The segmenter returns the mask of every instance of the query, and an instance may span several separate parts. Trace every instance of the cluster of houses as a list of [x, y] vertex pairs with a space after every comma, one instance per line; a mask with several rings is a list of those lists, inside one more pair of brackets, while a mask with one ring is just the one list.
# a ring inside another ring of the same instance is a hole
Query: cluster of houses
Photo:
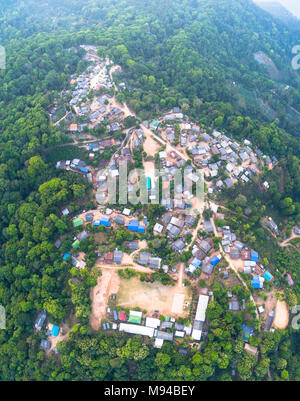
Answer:
[[194, 244], [192, 250], [192, 258], [190, 259], [188, 267], [186, 267], [185, 271], [189, 277], [199, 268], [200, 268], [202, 272], [206, 277], [212, 274], [215, 268], [222, 258], [221, 254], [217, 253], [210, 256], [208, 256], [212, 248], [212, 242], [211, 238], [205, 238], [207, 239], [201, 238], [203, 239], [197, 239]]
[[[40, 347], [46, 351], [49, 351], [51, 347], [51, 342], [49, 341], [49, 337], [54, 336], [52, 337], [57, 337], [60, 331], [60, 327], [57, 326], [51, 323], [48, 323], [46, 333], [47, 339], [42, 339], [40, 343]], [[47, 313], [46, 310], [42, 310], [44, 311], [39, 312], [34, 326], [36, 330], [37, 331], [41, 331], [47, 317]], [[53, 351], [57, 353], [57, 351], [54, 347]]]
[[[100, 227], [98, 226], [111, 227], [113, 223], [115, 227], [122, 226], [133, 232], [140, 233], [145, 233], [148, 223], [146, 215], [140, 222], [139, 220], [130, 218], [131, 211], [127, 208], [124, 208], [123, 212], [106, 208], [105, 211], [97, 210], [94, 211], [90, 210], [72, 219], [73, 228], [82, 228], [87, 224], [92, 224], [93, 227]], [[106, 252], [102, 254], [98, 253], [98, 257], [108, 264], [111, 263], [120, 264], [122, 263], [123, 253], [121, 249], [116, 249], [112, 252]], [[86, 268], [86, 263], [81, 254], [80, 257], [71, 255], [71, 253], [67, 252], [62, 257], [65, 262], [71, 258], [72, 265], [79, 269], [83, 269]], [[154, 269], [159, 269], [161, 266], [161, 258], [152, 258], [150, 253], [148, 259], [143, 258], [143, 253], [141, 253], [141, 261], [137, 261], [141, 264], [145, 266], [147, 265]], [[76, 235], [72, 244], [72, 249], [78, 249], [82, 240], [89, 238], [90, 234], [84, 229]], [[138, 241], [131, 241], [124, 244], [130, 250], [138, 250]], [[54, 242], [57, 249], [61, 248], [62, 242], [59, 238]], [[64, 209], [64, 214], [68, 215], [70, 210]]]
[[130, 209], [124, 208], [123, 212], [118, 211], [107, 208], [102, 212], [100, 210], [84, 212], [83, 217], [77, 217], [73, 219], [73, 225], [75, 228], [84, 224], [85, 223], [89, 223], [96, 227], [100, 226], [111, 227], [112, 223], [118, 226], [123, 226], [129, 230], [133, 232], [140, 233], [145, 233], [148, 223], [147, 218], [145, 215], [142, 220], [134, 219], [130, 219]]
[[[189, 117], [180, 113], [180, 108], [175, 108], [169, 113], [159, 119], [158, 123], [164, 122], [164, 126], [161, 129], [156, 123], [152, 128], [165, 136], [166, 140], [172, 144], [176, 141], [174, 126], [171, 124], [177, 122], [180, 127], [180, 143], [179, 150], [184, 150], [188, 151], [196, 165], [203, 168], [205, 179], [212, 184], [208, 188], [209, 193], [231, 187], [238, 181], [243, 182], [247, 182], [261, 171], [264, 165], [271, 167], [279, 161], [274, 157], [271, 158], [263, 154], [259, 149], [253, 150], [250, 141], [244, 140], [242, 144], [232, 140], [222, 133], [215, 130], [210, 135], [205, 132], [198, 126], [189, 122]], [[166, 167], [171, 169], [175, 165], [180, 166], [184, 161], [179, 157], [174, 164], [170, 159], [166, 163]]]
[[[90, 49], [85, 48], [87, 53], [83, 57], [83, 59], [91, 64], [85, 72], [76, 77], [75, 75], [71, 75], [71, 79], [70, 84], [73, 90], [72, 93], [72, 98], [70, 102], [70, 106], [75, 106], [79, 105], [82, 100], [86, 97], [89, 92], [91, 88], [98, 90], [103, 87], [107, 90], [111, 89], [113, 86], [109, 77], [106, 70], [106, 66], [111, 63], [108, 59], [106, 60], [99, 61], [99, 59], [96, 55], [96, 50], [89, 48]], [[89, 114], [84, 112], [80, 111], [80, 115]]]
[[168, 270], [168, 266], [161, 266], [161, 265], [162, 259], [158, 257], [152, 257], [151, 253], [147, 252], [140, 252], [137, 258], [136, 257], [136, 262], [141, 265], [146, 267], [146, 266], [152, 269], [157, 270], [161, 268], [162, 267], [165, 272], [169, 271]]
[[274, 279], [272, 275], [259, 261], [260, 260], [259, 255], [254, 249], [250, 249], [237, 239], [236, 235], [231, 230], [229, 226], [223, 226], [225, 227], [220, 227], [216, 230], [222, 235], [222, 242], [221, 242], [224, 252], [228, 254], [233, 263], [239, 260], [243, 262], [242, 272], [245, 274], [251, 274], [253, 277], [251, 283], [252, 287], [258, 289], [263, 287], [265, 281], [268, 282], [272, 281]]
[[[107, 92], [113, 88], [113, 84], [108, 73], [107, 68], [111, 63], [110, 59], [101, 60], [97, 55], [97, 49], [92, 46], [88, 46], [82, 45], [86, 53], [82, 58], [89, 63], [87, 70], [77, 76], [73, 74], [70, 81], [71, 90], [65, 91], [65, 95], [71, 95], [69, 103], [73, 110], [65, 116], [65, 120], [69, 123], [68, 131], [73, 132], [81, 132], [93, 128], [104, 121], [107, 122], [107, 131], [114, 132], [119, 130], [124, 118], [123, 112], [118, 107], [112, 106], [108, 103], [111, 97], [110, 93], [99, 95], [99, 90], [103, 89]], [[98, 95], [91, 100], [86, 97], [93, 89]], [[81, 117], [81, 123], [76, 123], [76, 117]], [[51, 110], [51, 116], [56, 111]]]
[[157, 222], [153, 228], [154, 234], [158, 234], [167, 233], [167, 237], [171, 240], [172, 244], [171, 245], [172, 249], [181, 254], [184, 250], [187, 245], [183, 241], [186, 236], [191, 233], [191, 229], [194, 224], [196, 220], [196, 217], [190, 214], [184, 215], [180, 218], [174, 216], [174, 214], [167, 213], [162, 216], [161, 222]]
[[59, 169], [63, 169], [70, 170], [81, 173], [82, 174], [86, 177], [89, 183], [93, 183], [93, 179], [91, 171], [87, 168], [86, 163], [82, 160], [75, 158], [77, 159], [69, 160], [62, 160], [57, 162], [56, 164], [56, 168]]
[[[146, 336], [154, 339], [154, 347], [161, 348], [165, 340], [166, 341], [171, 341], [188, 336], [192, 337], [196, 341], [200, 341], [203, 331], [203, 327], [206, 317], [206, 311], [210, 297], [206, 295], [200, 295], [199, 298], [195, 317], [193, 325], [186, 326], [183, 324], [175, 321], [175, 317], [165, 316], [163, 321], [160, 319], [153, 317], [149, 317], [143, 318], [143, 313], [140, 311], [130, 310], [128, 317], [124, 311], [117, 312], [117, 311], [113, 309], [113, 320], [112, 329], [122, 331], [131, 334]], [[102, 326], [105, 331], [110, 328], [110, 323], [103, 323]], [[111, 309], [108, 307], [108, 315], [111, 316]], [[116, 324], [119, 320], [120, 324]]]

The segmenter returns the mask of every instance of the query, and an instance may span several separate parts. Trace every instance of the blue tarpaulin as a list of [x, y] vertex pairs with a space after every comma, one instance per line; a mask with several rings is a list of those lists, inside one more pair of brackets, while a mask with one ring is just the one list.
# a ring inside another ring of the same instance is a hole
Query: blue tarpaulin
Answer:
[[67, 254], [64, 254], [63, 259], [64, 260], [68, 259], [71, 255], [69, 253], [65, 253]]
[[60, 328], [57, 326], [53, 325], [52, 329], [51, 334], [52, 335], [56, 337], [58, 335]]
[[109, 221], [102, 219], [100, 221], [100, 225], [103, 225], [107, 227], [110, 227], [111, 224], [110, 221]]
[[210, 263], [215, 267], [220, 261], [220, 259], [216, 256], [215, 256], [211, 259]]
[[138, 231], [139, 223], [139, 221], [137, 220], [131, 220], [128, 225], [127, 228], [132, 231]]
[[138, 232], [144, 233], [145, 231], [145, 227], [143, 225], [139, 225], [138, 228]]

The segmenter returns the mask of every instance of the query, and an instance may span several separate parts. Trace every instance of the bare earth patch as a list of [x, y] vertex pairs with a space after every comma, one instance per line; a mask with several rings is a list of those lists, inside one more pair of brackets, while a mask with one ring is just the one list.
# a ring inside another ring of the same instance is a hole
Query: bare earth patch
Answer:
[[154, 314], [156, 309], [163, 315], [175, 314], [178, 316], [185, 316], [188, 314], [188, 310], [184, 310], [184, 303], [190, 302], [189, 288], [185, 287], [179, 290], [177, 286], [165, 286], [158, 282], [152, 283], [141, 282], [138, 277], [134, 277], [129, 280], [123, 279], [120, 280], [120, 288], [117, 297], [117, 304], [125, 309], [131, 309], [129, 308], [139, 307], [143, 310], [145, 310], [150, 314]]
[[107, 270], [103, 269], [101, 277], [98, 278], [98, 284], [92, 288], [90, 294], [92, 302], [92, 312], [90, 318], [90, 325], [94, 330], [98, 330], [102, 319], [106, 314], [106, 310], [109, 297], [113, 294], [117, 294], [119, 287], [119, 277], [116, 270]]
[[288, 325], [289, 321], [289, 313], [287, 303], [283, 301], [277, 301], [277, 302], [275, 310], [274, 327], [277, 329], [281, 329], [281, 330], [285, 329]]
[[147, 156], [154, 156], [160, 148], [161, 146], [149, 135], [148, 134], [143, 145], [144, 150], [147, 154]]
[[173, 314], [182, 314], [183, 312], [183, 308], [185, 295], [183, 294], [181, 294], [175, 293], [173, 298], [172, 309], [173, 310], [171, 310]]

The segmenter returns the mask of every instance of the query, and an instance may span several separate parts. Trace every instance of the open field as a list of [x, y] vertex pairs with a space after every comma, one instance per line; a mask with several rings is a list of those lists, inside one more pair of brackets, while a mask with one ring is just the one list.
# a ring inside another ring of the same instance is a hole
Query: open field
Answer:
[[189, 289], [184, 287], [181, 288], [169, 286], [165, 286], [158, 282], [152, 283], [141, 282], [138, 277], [134, 277], [129, 280], [121, 279], [120, 282], [119, 291], [117, 295], [117, 305], [127, 309], [136, 307], [140, 307], [142, 310], [146, 310], [150, 314], [154, 313], [155, 310], [158, 310], [160, 314], [165, 315], [170, 314], [185, 317], [188, 313], [188, 308], [185, 308], [185, 303], [190, 302], [191, 298], [189, 293]]
[[159, 150], [161, 146], [149, 135], [147, 135], [145, 141], [143, 145], [144, 150], [147, 154], [147, 156], [154, 156]]
[[99, 329], [100, 323], [102, 319], [106, 316], [106, 310], [108, 302], [109, 296], [118, 292], [119, 284], [119, 277], [116, 270], [106, 270], [102, 269], [102, 275], [98, 278], [98, 282], [96, 286], [92, 288], [90, 294], [92, 302], [92, 313], [90, 317], [90, 324], [94, 330]]
[[276, 307], [275, 310], [274, 327], [277, 329], [281, 329], [281, 330], [285, 329], [288, 325], [289, 321], [289, 313], [288, 308], [286, 302], [277, 301]]

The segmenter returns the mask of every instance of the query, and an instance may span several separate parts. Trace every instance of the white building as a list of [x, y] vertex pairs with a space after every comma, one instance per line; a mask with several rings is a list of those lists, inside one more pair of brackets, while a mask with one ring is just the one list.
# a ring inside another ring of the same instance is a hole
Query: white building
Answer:
[[195, 320], [204, 322], [205, 320], [206, 310], [208, 305], [209, 297], [210, 296], [204, 295], [200, 295], [199, 298], [196, 313]]
[[146, 320], [146, 326], [151, 328], [155, 328], [155, 329], [159, 327], [160, 327], [161, 321], [159, 319], [155, 318], [153, 318], [147, 317]]
[[161, 224], [157, 223], [156, 223], [154, 227], [154, 231], [158, 233], [162, 233], [163, 229], [163, 226]]
[[142, 335], [150, 337], [153, 337], [154, 335], [154, 328], [140, 325], [124, 323], [120, 323], [119, 330], [131, 334], [135, 334]]

